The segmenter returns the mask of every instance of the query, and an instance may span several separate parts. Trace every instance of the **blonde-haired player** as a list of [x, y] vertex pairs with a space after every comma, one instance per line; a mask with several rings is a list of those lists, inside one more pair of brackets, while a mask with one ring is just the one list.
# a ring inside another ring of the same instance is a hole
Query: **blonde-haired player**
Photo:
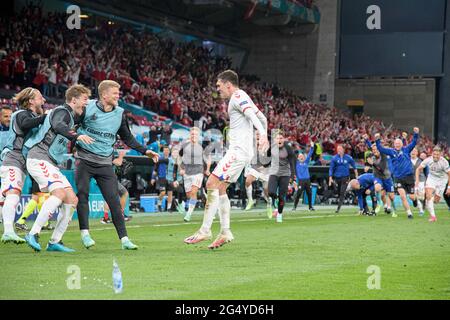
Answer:
[[31, 177], [36, 181], [41, 191], [50, 193], [50, 197], [45, 201], [30, 231], [25, 237], [28, 245], [37, 252], [42, 250], [38, 236], [42, 229], [47, 223], [52, 214], [61, 206], [61, 210], [58, 216], [54, 231], [47, 245], [46, 251], [71, 252], [75, 251], [63, 245], [62, 238], [71, 220], [78, 201], [73, 189], [67, 178], [62, 174], [58, 165], [64, 161], [64, 154], [67, 153], [68, 144], [77, 141], [83, 141], [90, 144], [94, 141], [90, 136], [76, 134], [74, 130], [76, 116], [82, 116], [91, 93], [89, 89], [82, 85], [77, 84], [70, 87], [66, 90], [64, 104], [51, 110], [43, 124], [39, 129], [24, 145], [29, 150], [26, 163], [27, 169]]
[[2, 214], [3, 212], [4, 232], [1, 241], [4, 243], [24, 243], [25, 240], [16, 235], [13, 225], [16, 213], [16, 208], [20, 201], [20, 197], [26, 173], [26, 160], [23, 150], [24, 144], [31, 134], [33, 130], [43, 123], [46, 117], [43, 113], [42, 105], [46, 102], [39, 90], [32, 88], [26, 88], [15, 95], [14, 100], [21, 109], [13, 113], [10, 124], [8, 140], [1, 154], [2, 166], [0, 170], [1, 180], [1, 192], [5, 199]]
[[95, 245], [95, 241], [91, 237], [89, 231], [89, 189], [91, 177], [95, 179], [105, 200], [110, 208], [112, 219], [122, 246], [123, 250], [135, 250], [139, 248], [128, 237], [119, 197], [117, 177], [112, 166], [114, 148], [118, 135], [126, 145], [142, 154], [152, 158], [155, 164], [160, 156], [139, 143], [134, 137], [129, 128], [127, 118], [124, 113], [124, 109], [119, 106], [120, 86], [116, 81], [106, 80], [100, 83], [98, 87], [98, 100], [92, 100], [87, 104], [85, 112], [80, 121], [81, 125], [76, 132], [82, 135], [88, 135], [96, 141], [90, 144], [80, 141], [76, 142], [77, 151], [75, 165], [75, 179], [78, 191], [77, 195], [78, 199], [77, 211], [82, 241], [85, 248], [89, 248]]
[[[202, 147], [200, 140], [200, 130], [197, 126], [190, 129], [189, 140], [182, 142], [180, 146], [180, 150], [179, 154], [180, 158], [180, 174], [183, 178], [185, 191], [187, 196], [187, 211], [185, 212], [184, 221], [189, 222], [192, 214], [196, 206], [197, 200], [197, 195], [198, 191], [202, 186], [204, 175], [210, 176], [211, 157], [209, 156], [207, 161], [205, 161]], [[207, 166], [206, 170], [204, 170], [204, 162]]]

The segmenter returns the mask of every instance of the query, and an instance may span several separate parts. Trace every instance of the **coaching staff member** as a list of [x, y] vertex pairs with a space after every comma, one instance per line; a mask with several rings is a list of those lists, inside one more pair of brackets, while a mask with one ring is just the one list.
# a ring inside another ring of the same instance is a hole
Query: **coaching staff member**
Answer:
[[339, 213], [340, 210], [343, 203], [345, 194], [349, 180], [350, 176], [350, 172], [349, 170], [350, 166], [354, 169], [355, 177], [358, 178], [358, 174], [355, 162], [351, 156], [344, 153], [344, 149], [341, 145], [337, 145], [337, 153], [332, 159], [330, 163], [329, 174], [329, 186], [331, 187], [334, 180], [337, 184], [339, 199], [338, 207], [335, 213]]

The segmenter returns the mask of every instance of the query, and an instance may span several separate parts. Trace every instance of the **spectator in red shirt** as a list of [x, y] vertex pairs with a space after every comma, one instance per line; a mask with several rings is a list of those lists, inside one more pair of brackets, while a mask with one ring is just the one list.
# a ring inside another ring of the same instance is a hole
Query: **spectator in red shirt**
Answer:
[[167, 95], [164, 94], [161, 99], [160, 101], [159, 110], [159, 114], [170, 117], [169, 108], [168, 102]]
[[172, 104], [171, 109], [172, 119], [173, 117], [174, 121], [179, 121], [181, 117], [182, 112], [182, 108], [180, 100], [180, 98], [177, 98]]
[[4, 57], [0, 62], [0, 79], [1, 83], [9, 83], [11, 82], [11, 78], [10, 67], [11, 63], [8, 57]]
[[23, 86], [25, 81], [25, 73], [26, 65], [22, 55], [19, 59], [16, 59], [14, 67], [14, 84], [19, 86]]
[[188, 126], [192, 126], [193, 122], [191, 118], [186, 114], [185, 114], [182, 119], [181, 122], [183, 125]]

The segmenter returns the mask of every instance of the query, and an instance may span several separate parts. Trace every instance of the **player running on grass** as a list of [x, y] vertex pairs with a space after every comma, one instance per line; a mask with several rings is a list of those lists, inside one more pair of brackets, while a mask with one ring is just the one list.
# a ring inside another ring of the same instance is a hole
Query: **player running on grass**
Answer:
[[449, 163], [446, 159], [442, 157], [442, 150], [438, 147], [433, 148], [433, 155], [423, 161], [417, 169], [415, 175], [416, 187], [420, 182], [420, 174], [427, 166], [429, 169], [429, 173], [425, 185], [426, 203], [426, 207], [430, 214], [429, 222], [433, 222], [437, 221], [434, 208], [434, 202], [438, 203], [441, 199], [444, 193], [448, 196], [450, 196], [450, 170]]
[[415, 186], [414, 171], [410, 154], [413, 149], [416, 145], [419, 138], [419, 128], [415, 127], [414, 130], [414, 135], [411, 143], [407, 146], [403, 146], [403, 141], [397, 138], [394, 142], [394, 149], [386, 148], [381, 145], [381, 137], [379, 133], [375, 134], [376, 145], [381, 154], [384, 154], [390, 156], [392, 163], [392, 175], [395, 180], [395, 185], [399, 193], [404, 207], [407, 213], [409, 219], [413, 219], [413, 215], [407, 199], [407, 193], [413, 202], [415, 199]]
[[187, 211], [185, 212], [184, 221], [189, 222], [192, 214], [195, 209], [197, 202], [197, 195], [199, 190], [202, 186], [204, 175], [208, 176], [210, 175], [211, 157], [208, 157], [208, 161], [206, 161], [206, 170], [204, 170], [205, 159], [202, 146], [199, 141], [200, 137], [200, 129], [196, 127], [191, 127], [189, 135], [189, 140], [181, 142], [179, 156], [181, 157], [180, 166], [180, 173], [183, 178], [185, 191], [187, 198]]
[[32, 88], [26, 88], [15, 95], [14, 99], [18, 104], [21, 109], [12, 114], [7, 143], [1, 154], [2, 164], [0, 171], [1, 179], [1, 192], [5, 199], [2, 212], [3, 216], [4, 232], [1, 241], [5, 243], [13, 242], [17, 244], [22, 243], [26, 241], [15, 234], [13, 223], [16, 215], [16, 207], [19, 203], [23, 185], [26, 174], [26, 156], [23, 151], [24, 145], [35, 129], [44, 122], [46, 115], [43, 115], [43, 107], [45, 100], [39, 90]]
[[221, 231], [215, 240], [208, 248], [212, 249], [217, 248], [234, 239], [230, 229], [230, 202], [228, 197], [226, 191], [230, 183], [236, 182], [243, 170], [250, 162], [254, 154], [253, 138], [254, 126], [260, 132], [260, 144], [262, 150], [267, 149], [268, 145], [267, 134], [267, 119], [258, 109], [250, 98], [244, 91], [239, 89], [239, 83], [238, 76], [234, 71], [228, 70], [219, 74], [216, 85], [222, 99], [229, 99], [228, 112], [230, 119], [229, 142], [229, 147], [227, 152], [208, 179], [207, 184], [207, 200], [205, 208], [203, 223], [200, 229], [194, 234], [183, 241], [188, 244], [194, 244], [204, 240], [211, 239], [212, 235], [211, 230], [212, 223], [217, 210], [219, 210], [219, 214], [221, 227]]
[[272, 206], [273, 210], [272, 217], [275, 217], [277, 223], [281, 223], [285, 203], [289, 185], [291, 183], [296, 179], [295, 173], [296, 167], [295, 168], [296, 160], [295, 153], [290, 145], [286, 140], [281, 130], [279, 130], [274, 134], [272, 146], [269, 152], [271, 157], [271, 162], [269, 182], [269, 195], [272, 200]]
[[67, 179], [57, 166], [64, 161], [64, 156], [67, 152], [68, 144], [77, 141], [82, 141], [87, 144], [91, 144], [94, 140], [86, 135], [79, 135], [73, 129], [75, 125], [75, 117], [82, 114], [90, 96], [90, 90], [82, 85], [75, 85], [66, 90], [66, 103], [50, 111], [44, 122], [37, 132], [26, 141], [25, 146], [28, 150], [27, 161], [27, 170], [39, 186], [41, 192], [50, 192], [50, 197], [44, 202], [32, 228], [25, 238], [28, 245], [37, 252], [42, 251], [38, 235], [53, 213], [61, 206], [61, 210], [58, 216], [54, 231], [45, 250], [49, 251], [72, 252], [76, 251], [65, 246], [62, 242], [62, 238], [71, 220], [78, 201], [72, 187]]

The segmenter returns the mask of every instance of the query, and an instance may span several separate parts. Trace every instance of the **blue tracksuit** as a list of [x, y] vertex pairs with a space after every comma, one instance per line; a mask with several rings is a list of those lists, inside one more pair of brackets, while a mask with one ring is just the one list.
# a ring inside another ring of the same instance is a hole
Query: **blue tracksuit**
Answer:
[[300, 162], [298, 159], [296, 162], [296, 172], [297, 180], [306, 180], [310, 179], [310, 175], [308, 167], [310, 162], [311, 157], [314, 150], [314, 148], [310, 148], [310, 150], [304, 162]]
[[419, 135], [415, 133], [412, 142], [408, 145], [403, 147], [400, 151], [390, 148], [384, 148], [381, 144], [379, 139], [375, 142], [379, 152], [390, 156], [392, 164], [391, 167], [391, 171], [394, 178], [399, 179], [404, 178], [411, 175], [414, 175], [414, 169], [411, 160], [410, 154], [416, 145], [419, 138]]
[[356, 194], [358, 198], [358, 203], [360, 210], [364, 210], [364, 198], [367, 196], [365, 192], [368, 190], [371, 190], [371, 192], [374, 192], [374, 186], [372, 186], [367, 189], [363, 190], [363, 189], [358, 190], [356, 193]]
[[352, 157], [346, 154], [343, 155], [345, 156], [341, 157], [339, 155], [335, 155], [332, 159], [330, 163], [329, 176], [331, 176], [335, 178], [341, 178], [348, 177], [350, 176], [349, 167], [352, 166], [352, 168], [356, 169], [356, 165], [355, 162]]
[[372, 186], [374, 186], [376, 180], [375, 176], [371, 173], [367, 173], [360, 175], [357, 180], [359, 181], [360, 185], [360, 190], [364, 189], [365, 190], [369, 189]]
[[358, 177], [358, 180], [360, 184], [360, 189], [356, 192], [358, 199], [358, 204], [360, 209], [363, 210], [364, 208], [364, 199], [366, 196], [366, 192], [367, 190], [371, 190], [371, 192], [374, 192], [374, 186], [376, 179], [374, 175], [370, 173], [365, 173], [367, 174], [363, 174]]
[[167, 179], [168, 172], [170, 159], [172, 157], [167, 158], [166, 159], [162, 153], [160, 153], [160, 159], [156, 165], [155, 171], [156, 173], [156, 177], [151, 177], [154, 179]]

